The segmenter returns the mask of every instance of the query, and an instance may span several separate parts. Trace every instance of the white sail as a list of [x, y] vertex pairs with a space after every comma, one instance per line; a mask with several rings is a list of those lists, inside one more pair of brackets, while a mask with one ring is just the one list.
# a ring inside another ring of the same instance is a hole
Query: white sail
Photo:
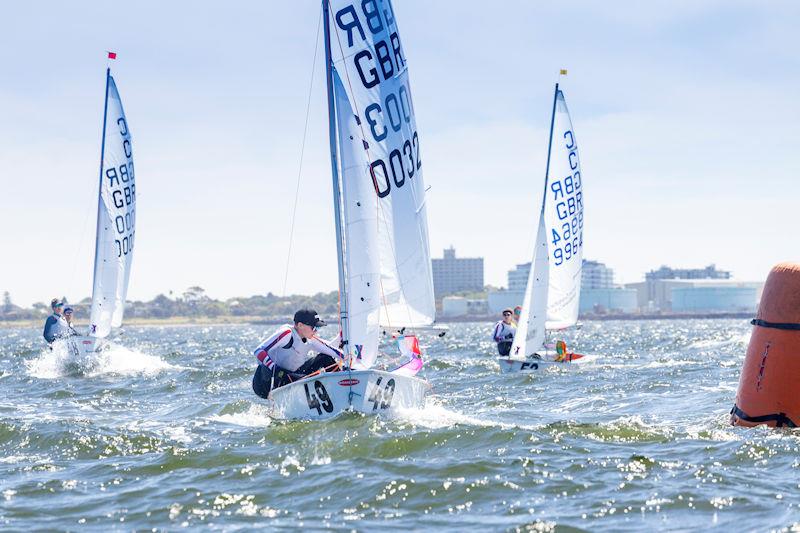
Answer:
[[549, 268], [547, 244], [547, 233], [543, 219], [540, 215], [532, 262], [523, 305], [511, 350], [510, 356], [516, 358], [525, 358], [543, 347], [545, 340], [545, 326], [548, 304], [548, 272]]
[[547, 321], [547, 329], [560, 329], [574, 325], [578, 317], [582, 267], [583, 243], [584, 202], [577, 143], [563, 93], [556, 89], [551, 146], [551, 152], [545, 196], [544, 211], [549, 253], [549, 281]]
[[338, 146], [345, 232], [344, 239], [345, 260], [347, 276], [347, 292], [344, 296], [347, 300], [349, 338], [354, 368], [369, 368], [374, 364], [378, 351], [380, 306], [380, 270], [378, 240], [378, 199], [372, 184], [361, 130], [337, 71], [332, 69], [333, 86], [336, 111]]
[[425, 185], [423, 180], [419, 138], [415, 121], [405, 53], [402, 46], [390, 0], [370, 2], [347, 0], [332, 0], [330, 41], [333, 63], [340, 74], [351, 104], [360, 122], [371, 185], [377, 197], [377, 214], [381, 294], [380, 323], [386, 326], [418, 326], [431, 324], [435, 317], [435, 310], [425, 202]]
[[91, 334], [96, 337], [106, 337], [113, 327], [119, 327], [122, 321], [134, 246], [136, 195], [130, 131], [128, 127], [119, 94], [114, 81], [109, 72], [107, 79], [106, 109], [99, 194], [94, 275], [91, 315]]

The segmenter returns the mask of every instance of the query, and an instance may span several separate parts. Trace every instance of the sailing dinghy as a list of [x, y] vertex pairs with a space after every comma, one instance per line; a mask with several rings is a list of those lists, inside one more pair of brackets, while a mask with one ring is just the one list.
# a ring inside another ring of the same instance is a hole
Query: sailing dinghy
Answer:
[[416, 375], [423, 366], [417, 337], [405, 333], [397, 339], [401, 363], [383, 363], [387, 370], [376, 369], [377, 362], [389, 359], [385, 354], [379, 358], [380, 325], [402, 324], [410, 327], [432, 323], [435, 312], [422, 165], [405, 54], [401, 43], [391, 2], [358, 2], [351, 0], [322, 0], [329, 118], [329, 129], [340, 298], [340, 323], [345, 361], [342, 371], [315, 374], [270, 391], [275, 417], [291, 419], [327, 419], [348, 411], [370, 414], [391, 413], [399, 409], [423, 407], [430, 384]]
[[575, 326], [578, 318], [583, 251], [584, 198], [577, 143], [563, 93], [556, 84], [553, 104], [544, 191], [539, 218], [532, 262], [520, 318], [509, 356], [498, 358], [501, 372], [533, 372], [546, 367], [587, 361], [587, 356], [570, 352], [563, 341], [551, 342], [548, 338], [554, 332]]
[[68, 337], [69, 348], [76, 354], [89, 354], [104, 348], [106, 338], [122, 323], [133, 253], [135, 232], [136, 191], [132, 151], [131, 136], [117, 87], [109, 69], [107, 69], [99, 185], [92, 302], [90, 318], [91, 327], [87, 335]]

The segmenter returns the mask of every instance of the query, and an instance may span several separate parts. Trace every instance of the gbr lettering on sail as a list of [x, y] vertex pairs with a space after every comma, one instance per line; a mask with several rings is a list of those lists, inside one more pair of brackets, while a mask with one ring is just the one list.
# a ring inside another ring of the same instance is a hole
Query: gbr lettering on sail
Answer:
[[343, 80], [348, 91], [352, 95], [357, 117], [365, 137], [364, 147], [368, 155], [373, 183], [377, 196], [382, 198], [401, 188], [421, 170], [419, 142], [414, 115], [406, 62], [390, 0], [332, 0], [335, 29], [332, 36], [332, 48], [342, 48], [341, 62], [347, 73]]
[[104, 173], [104, 202], [112, 220], [117, 257], [127, 256], [133, 250], [135, 231], [135, 207], [136, 199], [134, 169], [130, 136], [125, 116], [120, 116], [111, 127], [117, 129], [115, 134], [112, 129], [111, 135], [118, 137], [110, 147], [111, 156], [106, 162]]
[[554, 260], [553, 265], [557, 267], [570, 262], [578, 262], [582, 260], [583, 234], [584, 212], [582, 184], [577, 145], [570, 123], [567, 130], [553, 141], [557, 143], [556, 150], [561, 156], [561, 163], [556, 163], [556, 167], [560, 173], [551, 176], [549, 185], [550, 203], [556, 217], [551, 216], [551, 252]]

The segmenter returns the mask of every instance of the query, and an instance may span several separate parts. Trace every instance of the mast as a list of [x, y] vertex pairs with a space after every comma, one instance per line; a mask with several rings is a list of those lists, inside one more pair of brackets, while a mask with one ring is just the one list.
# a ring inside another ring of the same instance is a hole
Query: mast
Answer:
[[344, 233], [342, 223], [341, 189], [338, 168], [338, 164], [336, 124], [336, 113], [333, 89], [332, 69], [333, 65], [330, 40], [329, 11], [329, 0], [322, 0], [324, 27], [325, 60], [329, 122], [329, 138], [333, 187], [334, 207], [339, 284], [340, 300], [340, 322], [342, 329], [342, 335], [343, 349], [346, 354], [350, 352], [348, 344], [349, 336], [346, 277], [344, 255]]
[[544, 217], [545, 204], [547, 195], [547, 191], [549, 179], [549, 168], [551, 157], [552, 141], [557, 100], [559, 89], [559, 84], [556, 82], [555, 87], [552, 110], [551, 119], [547, 158], [545, 179], [543, 196], [540, 216]]
[[102, 222], [101, 217], [103, 176], [104, 156], [106, 133], [109, 89], [111, 76], [110, 75], [110, 67], [107, 67], [106, 86], [105, 93], [103, 122], [101, 146], [101, 153], [99, 175], [98, 204], [97, 215], [97, 221], [95, 237], [95, 260], [93, 276], [93, 294], [92, 298], [94, 304], [94, 298], [98, 296], [94, 294], [94, 289], [100, 260], [99, 247], [99, 236], [101, 229]]

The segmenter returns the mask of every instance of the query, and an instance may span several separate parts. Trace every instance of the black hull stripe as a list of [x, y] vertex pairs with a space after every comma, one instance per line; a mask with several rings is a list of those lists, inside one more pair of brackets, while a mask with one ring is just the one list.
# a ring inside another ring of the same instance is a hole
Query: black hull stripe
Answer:
[[792, 323], [775, 323], [766, 321], [759, 319], [754, 319], [750, 321], [752, 325], [768, 328], [784, 330], [789, 330], [800, 331], [800, 324]]
[[749, 416], [736, 405], [734, 405], [730, 413], [745, 421], [755, 423], [772, 422], [772, 421], [776, 422], [776, 427], [789, 427], [793, 428], [798, 426], [784, 413], [780, 413], [758, 416]]

